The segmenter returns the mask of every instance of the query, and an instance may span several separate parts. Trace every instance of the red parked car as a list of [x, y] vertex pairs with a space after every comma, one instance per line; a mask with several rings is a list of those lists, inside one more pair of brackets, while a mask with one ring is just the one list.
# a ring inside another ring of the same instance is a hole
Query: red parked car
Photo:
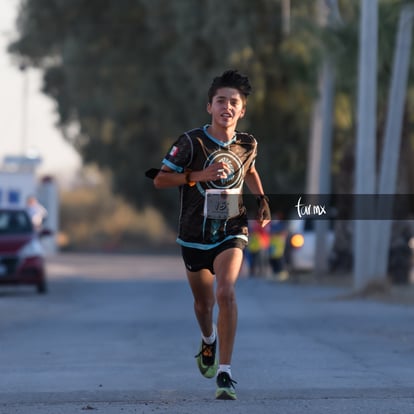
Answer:
[[34, 229], [28, 213], [23, 209], [0, 209], [0, 284], [18, 284], [35, 285], [38, 293], [45, 293], [47, 289], [44, 253], [39, 238], [42, 235], [37, 233]]

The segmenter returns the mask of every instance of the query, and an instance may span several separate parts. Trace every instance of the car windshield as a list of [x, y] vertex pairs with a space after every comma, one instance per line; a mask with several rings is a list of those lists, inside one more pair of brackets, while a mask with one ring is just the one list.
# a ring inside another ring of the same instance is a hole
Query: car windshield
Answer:
[[0, 234], [22, 234], [31, 233], [33, 230], [31, 222], [29, 217], [25, 211], [18, 211], [9, 210], [5, 211], [0, 211]]

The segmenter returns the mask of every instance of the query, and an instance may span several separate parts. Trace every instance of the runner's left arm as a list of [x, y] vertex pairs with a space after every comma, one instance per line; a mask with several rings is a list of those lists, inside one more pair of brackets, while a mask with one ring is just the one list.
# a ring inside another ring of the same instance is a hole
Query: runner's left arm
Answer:
[[267, 197], [265, 195], [260, 177], [254, 165], [252, 165], [247, 172], [245, 178], [245, 182], [250, 192], [258, 197], [258, 204], [259, 206], [258, 211], [258, 215], [257, 219], [260, 225], [264, 227], [271, 222], [271, 215]]

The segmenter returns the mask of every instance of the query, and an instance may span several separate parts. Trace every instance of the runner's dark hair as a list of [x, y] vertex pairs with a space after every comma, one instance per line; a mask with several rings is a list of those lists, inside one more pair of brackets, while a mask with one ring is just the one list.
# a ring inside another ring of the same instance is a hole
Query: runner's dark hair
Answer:
[[252, 90], [248, 77], [238, 72], [238, 70], [227, 70], [220, 76], [214, 78], [210, 87], [208, 91], [208, 102], [211, 103], [215, 94], [216, 94], [217, 90], [224, 87], [228, 87], [236, 89], [246, 98], [249, 96]]

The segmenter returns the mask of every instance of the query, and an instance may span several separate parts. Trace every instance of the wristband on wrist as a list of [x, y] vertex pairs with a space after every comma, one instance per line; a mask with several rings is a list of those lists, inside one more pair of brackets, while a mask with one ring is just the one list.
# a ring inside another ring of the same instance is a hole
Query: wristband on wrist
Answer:
[[257, 197], [256, 195], [256, 200], [258, 205], [260, 206], [261, 203], [264, 199], [268, 204], [269, 202], [269, 198], [265, 195], [258, 195]]
[[186, 171], [184, 172], [185, 176], [186, 184], [190, 186], [191, 187], [195, 185], [196, 183], [195, 181], [191, 181], [190, 178], [191, 171]]

